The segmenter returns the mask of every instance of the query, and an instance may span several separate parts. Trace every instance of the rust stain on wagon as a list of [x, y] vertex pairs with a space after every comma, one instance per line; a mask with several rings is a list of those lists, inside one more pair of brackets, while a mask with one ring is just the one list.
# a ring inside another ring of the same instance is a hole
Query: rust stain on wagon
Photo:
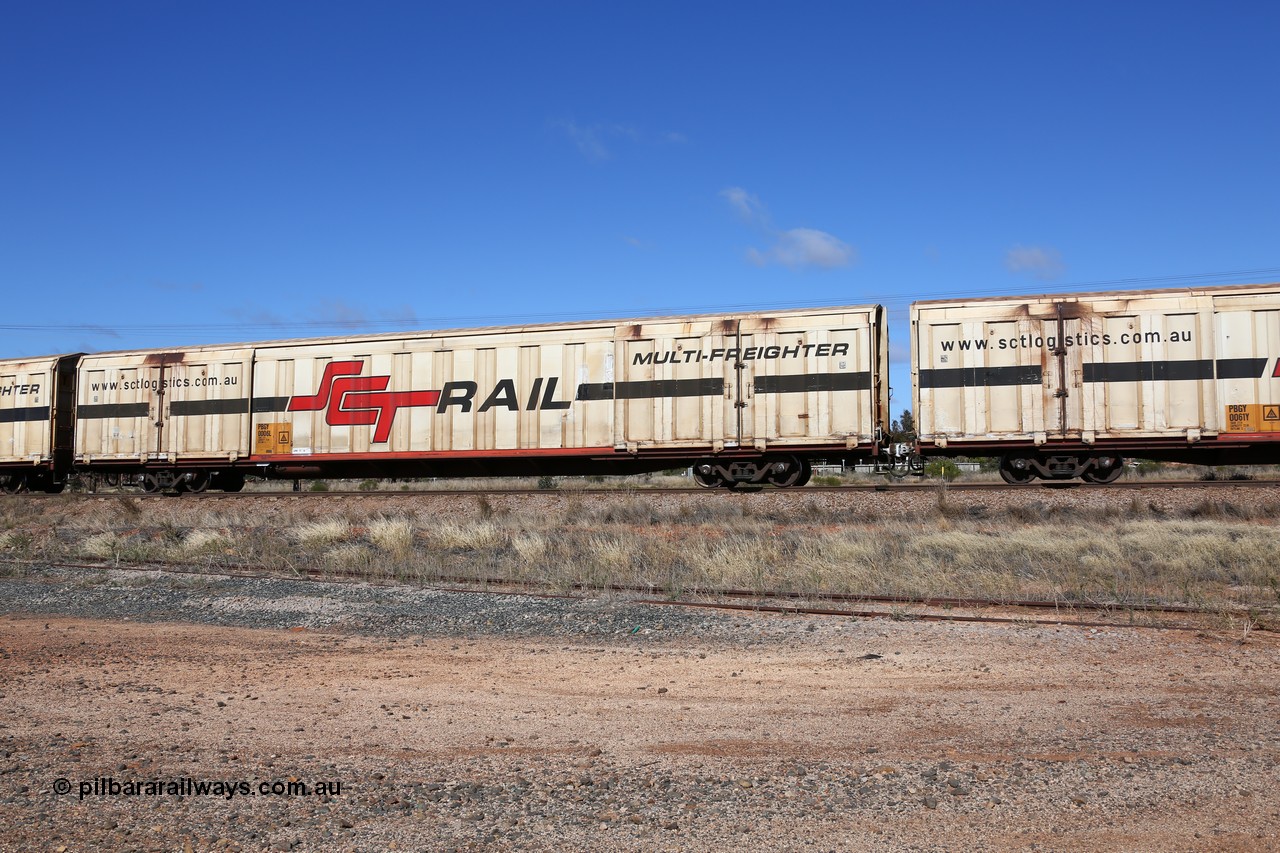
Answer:
[[187, 354], [180, 352], [166, 352], [162, 353], [149, 353], [144, 356], [143, 363], [146, 366], [161, 366], [182, 363], [185, 361]]

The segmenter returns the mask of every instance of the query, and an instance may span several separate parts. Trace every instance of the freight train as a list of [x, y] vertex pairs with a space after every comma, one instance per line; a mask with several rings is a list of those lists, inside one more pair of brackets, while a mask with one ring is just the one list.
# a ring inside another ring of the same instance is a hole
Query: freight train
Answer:
[[817, 460], [871, 463], [887, 474], [917, 473], [930, 456], [995, 455], [1005, 481], [1022, 484], [1040, 478], [1111, 482], [1130, 456], [1214, 465], [1280, 462], [1280, 285], [916, 302], [910, 309], [912, 398], [918, 437], [911, 445], [890, 441], [888, 329], [884, 307], [874, 305], [437, 331], [0, 360], [0, 489], [60, 492], [70, 480], [87, 475], [158, 491], [240, 490], [247, 478], [383, 477], [632, 474], [688, 466], [699, 486], [741, 488], [802, 486]]

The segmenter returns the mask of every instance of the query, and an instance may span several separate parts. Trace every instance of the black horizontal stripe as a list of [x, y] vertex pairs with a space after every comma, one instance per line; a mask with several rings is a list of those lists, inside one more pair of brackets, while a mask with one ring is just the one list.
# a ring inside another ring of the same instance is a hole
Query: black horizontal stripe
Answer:
[[1259, 378], [1264, 375], [1268, 358], [1249, 358], [1219, 359], [1216, 363], [1217, 378], [1226, 379]]
[[118, 404], [105, 404], [83, 405], [78, 406], [76, 412], [77, 419], [84, 420], [95, 419], [148, 417], [150, 412], [149, 403], [120, 403]]
[[950, 388], [1008, 386], [1038, 384], [1042, 381], [1043, 373], [1040, 365], [1020, 365], [1015, 366], [924, 369], [919, 370], [919, 384], [921, 388]]
[[252, 400], [251, 409], [252, 413], [261, 413], [280, 412], [287, 411], [289, 402], [292, 397], [286, 396], [280, 397], [257, 397]]
[[250, 402], [248, 398], [233, 398], [231, 399], [221, 399], [173, 401], [170, 405], [170, 416], [190, 416], [236, 414], [248, 414]]
[[616, 399], [641, 399], [670, 397], [718, 396], [724, 393], [724, 380], [720, 377], [699, 379], [661, 380], [646, 380], [626, 382], [582, 383], [577, 387], [576, 401], [594, 401]]
[[754, 389], [756, 394], [846, 391], [853, 390], [869, 390], [872, 384], [870, 371], [853, 373], [820, 373], [756, 376], [754, 380]]
[[1087, 363], [1083, 365], [1082, 378], [1084, 383], [1105, 382], [1177, 381], [1214, 379], [1214, 361], [1207, 359], [1200, 360]]
[[11, 423], [41, 421], [49, 421], [51, 411], [49, 406], [35, 406], [33, 407], [24, 407], [0, 410], [0, 423]]

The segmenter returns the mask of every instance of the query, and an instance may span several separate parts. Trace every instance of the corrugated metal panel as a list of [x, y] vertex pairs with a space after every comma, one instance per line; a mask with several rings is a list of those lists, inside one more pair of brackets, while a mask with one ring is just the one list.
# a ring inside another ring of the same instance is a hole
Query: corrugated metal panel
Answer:
[[762, 448], [869, 446], [884, 415], [885, 331], [878, 306], [487, 329], [302, 341], [96, 355], [84, 359], [79, 390], [77, 457], [96, 460], [282, 458], [448, 453], [599, 452], [695, 449], [708, 452], [739, 446]]
[[[389, 340], [329, 341], [259, 348], [255, 378], [255, 431], [266, 424], [291, 431], [293, 456], [356, 452], [389, 453], [609, 449], [633, 450], [748, 446], [869, 444], [883, 411], [875, 396], [885, 384], [877, 374], [884, 338], [878, 307], [813, 311], [629, 321], [607, 326], [562, 325]], [[365, 395], [371, 391], [407, 395], [392, 406]], [[329, 395], [304, 413], [292, 399]], [[378, 422], [362, 423], [344, 410], [360, 410]]]
[[54, 379], [57, 357], [0, 361], [0, 463], [32, 464], [49, 461], [52, 451], [52, 433], [51, 422], [54, 391]]
[[917, 303], [912, 306], [912, 352], [917, 426], [923, 442], [1096, 442], [1142, 438], [1185, 438], [1190, 442], [1231, 430], [1228, 405], [1251, 406], [1264, 418], [1262, 407], [1280, 404], [1280, 381], [1269, 372], [1280, 352], [1280, 286], [1129, 292]]
[[186, 351], [153, 351], [87, 356], [81, 360], [77, 390], [75, 458], [102, 461], [242, 458], [248, 455], [250, 440], [251, 376], [252, 350], [208, 347]]
[[1280, 434], [1280, 355], [1280, 289], [1267, 293], [1245, 294], [1217, 294], [1213, 301], [1215, 311], [1219, 410], [1222, 416], [1221, 427], [1224, 433], [1241, 434], [1261, 433], [1270, 436]]

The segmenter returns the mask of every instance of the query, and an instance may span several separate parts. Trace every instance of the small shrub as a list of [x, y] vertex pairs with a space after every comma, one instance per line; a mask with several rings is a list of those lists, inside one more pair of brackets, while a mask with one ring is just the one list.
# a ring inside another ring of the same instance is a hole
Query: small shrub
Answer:
[[542, 490], [555, 490], [559, 488], [559, 481], [554, 477], [547, 475], [543, 475], [538, 478], [537, 483], [537, 489]]
[[323, 480], [315, 480], [309, 485], [308, 490], [312, 492], [328, 492], [330, 489], [329, 484]]
[[1141, 459], [1136, 461], [1134, 468], [1135, 472], [1140, 476], [1146, 476], [1158, 474], [1163, 470], [1165, 464], [1153, 460]]
[[379, 481], [375, 479], [364, 479], [357, 487], [358, 491], [365, 492], [370, 492], [377, 491], [379, 487]]
[[949, 482], [960, 476], [960, 469], [954, 461], [946, 458], [932, 460], [926, 464], [924, 470], [926, 476], [942, 479]]
[[10, 531], [0, 535], [0, 550], [18, 554], [26, 554], [32, 550], [35, 539], [31, 533], [24, 531]]
[[114, 561], [118, 560], [125, 546], [125, 539], [112, 532], [103, 532], [91, 536], [82, 543], [80, 550], [86, 555], [100, 559]]

